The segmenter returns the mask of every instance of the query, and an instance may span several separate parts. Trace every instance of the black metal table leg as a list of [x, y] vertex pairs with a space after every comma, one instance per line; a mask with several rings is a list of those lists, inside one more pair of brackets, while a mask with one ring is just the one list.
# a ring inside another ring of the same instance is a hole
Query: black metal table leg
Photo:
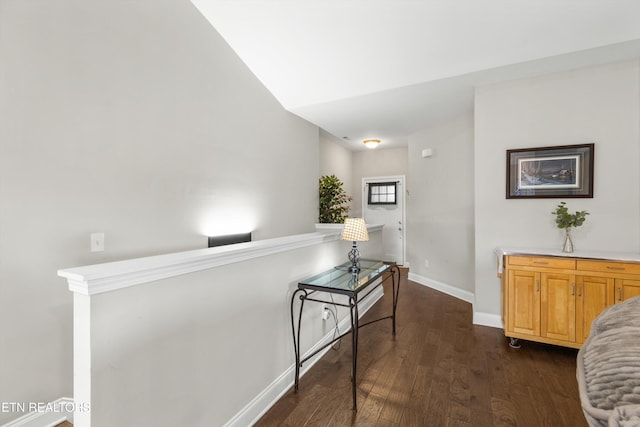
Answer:
[[[393, 304], [392, 313], [392, 331], [394, 337], [396, 334], [396, 311], [398, 299], [400, 284], [400, 270], [398, 266], [394, 266], [391, 271], [392, 281]], [[397, 272], [397, 282], [395, 275]]]
[[[296, 393], [299, 387], [300, 367], [301, 363], [300, 362], [301, 357], [300, 352], [300, 330], [302, 313], [304, 302], [307, 296], [306, 290], [298, 289], [292, 294], [291, 307], [291, 321], [293, 337], [295, 358], [295, 376], [294, 389]], [[298, 324], [296, 329], [294, 322], [294, 307], [295, 297], [299, 292], [300, 305], [298, 317]]]
[[358, 312], [358, 305], [357, 296], [350, 298], [352, 331], [352, 386], [353, 410], [357, 412], [357, 384], [356, 380], [357, 376], [357, 366], [358, 344], [359, 317]]

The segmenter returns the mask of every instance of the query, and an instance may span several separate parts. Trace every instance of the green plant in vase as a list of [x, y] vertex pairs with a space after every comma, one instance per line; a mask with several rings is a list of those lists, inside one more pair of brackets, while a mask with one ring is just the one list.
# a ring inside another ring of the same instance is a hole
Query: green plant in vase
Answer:
[[586, 211], [577, 211], [573, 214], [570, 214], [565, 202], [561, 202], [552, 213], [556, 215], [555, 221], [558, 228], [565, 230], [564, 241], [562, 252], [571, 253], [574, 251], [573, 242], [571, 236], [571, 230], [582, 225], [586, 219], [586, 215], [590, 214]]
[[319, 223], [344, 223], [350, 208], [348, 204], [353, 198], [347, 195], [343, 188], [343, 183], [334, 175], [324, 175], [319, 180]]

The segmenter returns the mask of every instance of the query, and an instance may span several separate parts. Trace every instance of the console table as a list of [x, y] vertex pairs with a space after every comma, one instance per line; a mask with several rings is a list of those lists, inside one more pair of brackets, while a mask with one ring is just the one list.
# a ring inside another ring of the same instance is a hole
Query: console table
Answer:
[[[358, 329], [362, 327], [378, 321], [388, 319], [392, 319], [392, 333], [395, 337], [396, 327], [396, 310], [399, 292], [400, 272], [395, 263], [361, 259], [360, 264], [361, 272], [354, 274], [348, 271], [351, 261], [299, 282], [298, 287], [293, 293], [291, 303], [291, 319], [295, 357], [295, 392], [298, 392], [300, 371], [302, 364], [321, 351], [347, 335], [352, 334], [352, 364], [351, 373], [353, 404], [353, 410], [357, 412], [356, 387], [357, 357], [358, 347]], [[350, 330], [334, 339], [304, 358], [301, 358], [300, 347], [300, 333], [303, 308], [306, 301], [335, 305], [349, 308], [350, 316]], [[359, 325], [358, 302], [367, 298], [375, 288], [382, 285], [389, 277], [392, 281], [392, 294], [393, 302], [391, 315], [373, 320]], [[348, 297], [348, 303], [338, 303], [317, 297], [316, 293], [323, 293], [343, 295]], [[297, 317], [297, 326], [295, 321], [294, 304], [297, 297], [300, 301], [300, 305]], [[365, 294], [361, 293], [366, 290], [370, 291]]]

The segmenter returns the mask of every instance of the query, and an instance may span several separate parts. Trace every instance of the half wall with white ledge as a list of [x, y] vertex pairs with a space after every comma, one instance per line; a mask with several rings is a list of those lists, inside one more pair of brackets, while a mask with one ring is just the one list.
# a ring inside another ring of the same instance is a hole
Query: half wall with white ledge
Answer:
[[[96, 265], [58, 270], [58, 274], [68, 280], [69, 289], [74, 292], [74, 401], [91, 411], [76, 411], [73, 423], [77, 427], [116, 425], [135, 425], [139, 427], [163, 425], [213, 426], [250, 426], [292, 385], [294, 377], [294, 356], [290, 318], [291, 295], [299, 280], [345, 262], [350, 242], [340, 241], [340, 230], [319, 232]], [[305, 307], [301, 347], [304, 355], [332, 338], [335, 325], [321, 319], [321, 308]], [[380, 258], [381, 226], [369, 226], [370, 240], [358, 244], [364, 258]], [[383, 295], [381, 286], [378, 295], [367, 299], [361, 313]], [[338, 312], [344, 332], [347, 313], [344, 309]]]

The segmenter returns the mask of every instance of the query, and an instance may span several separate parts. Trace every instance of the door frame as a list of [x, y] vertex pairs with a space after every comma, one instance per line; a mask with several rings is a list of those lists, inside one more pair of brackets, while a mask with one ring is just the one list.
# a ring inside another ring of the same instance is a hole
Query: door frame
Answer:
[[402, 225], [402, 263], [407, 264], [406, 243], [406, 199], [407, 195], [406, 184], [406, 179], [405, 175], [392, 175], [389, 176], [362, 177], [361, 189], [362, 203], [361, 210], [362, 208], [362, 216], [365, 216], [366, 209], [368, 200], [367, 195], [367, 184], [370, 183], [382, 182], [397, 181], [400, 188], [403, 193], [401, 204], [397, 205], [401, 209]]

